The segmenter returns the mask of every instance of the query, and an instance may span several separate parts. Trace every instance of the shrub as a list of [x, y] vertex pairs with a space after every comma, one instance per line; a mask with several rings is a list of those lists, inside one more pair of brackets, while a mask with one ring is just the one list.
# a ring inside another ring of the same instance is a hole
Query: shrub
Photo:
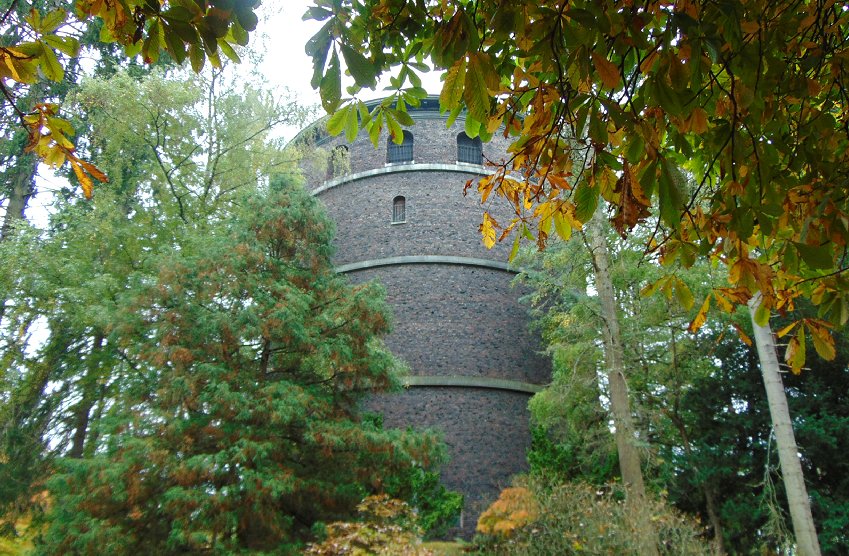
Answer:
[[311, 544], [305, 552], [306, 555], [315, 556], [371, 555], [414, 556], [432, 556], [432, 553], [421, 546], [421, 531], [418, 527], [415, 514], [407, 503], [384, 495], [366, 497], [357, 509], [362, 521], [354, 522], [337, 522], [327, 525], [326, 532], [327, 536], [323, 542]]
[[[595, 486], [583, 483], [563, 483], [548, 488], [529, 479], [519, 480], [515, 487], [504, 491], [499, 499], [480, 518], [477, 529], [484, 534], [476, 539], [481, 554], [563, 555], [594, 554], [629, 555], [638, 553], [640, 540], [637, 536], [638, 526], [636, 516], [627, 510], [622, 485]], [[651, 500], [652, 518], [658, 533], [660, 554], [680, 556], [711, 554], [709, 546], [702, 536], [702, 528], [694, 520], [670, 507], [662, 500]], [[539, 508], [539, 514], [529, 519], [522, 518], [534, 507]]]

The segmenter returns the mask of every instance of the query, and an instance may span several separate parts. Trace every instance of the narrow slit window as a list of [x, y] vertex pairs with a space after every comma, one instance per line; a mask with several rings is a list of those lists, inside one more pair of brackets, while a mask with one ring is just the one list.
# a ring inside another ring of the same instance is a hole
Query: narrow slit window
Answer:
[[406, 222], [406, 216], [405, 197], [401, 196], [396, 196], [393, 201], [393, 208], [392, 223], [402, 223]]
[[483, 165], [482, 144], [481, 139], [477, 137], [473, 139], [469, 137], [464, 131], [457, 135], [457, 158], [458, 162], [475, 164], [479, 165]]
[[413, 162], [413, 136], [410, 132], [405, 130], [403, 133], [403, 140], [401, 144], [397, 144], [390, 138], [387, 139], [387, 163], [396, 163]]

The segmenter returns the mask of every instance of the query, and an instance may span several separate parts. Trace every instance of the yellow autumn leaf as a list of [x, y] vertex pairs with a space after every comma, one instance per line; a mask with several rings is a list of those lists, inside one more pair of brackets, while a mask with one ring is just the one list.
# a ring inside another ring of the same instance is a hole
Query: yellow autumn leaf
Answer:
[[479, 228], [482, 236], [482, 240], [487, 249], [491, 249], [495, 244], [497, 223], [488, 213], [484, 213], [482, 222]]
[[798, 323], [799, 322], [793, 322], [776, 332], [776, 337], [781, 338], [790, 332], [794, 328], [795, 328]]
[[805, 319], [805, 325], [811, 334], [815, 349], [820, 356], [826, 360], [833, 360], [836, 354], [836, 351], [833, 337], [825, 324], [812, 319]]
[[785, 354], [785, 360], [794, 374], [800, 374], [803, 365], [805, 361], [805, 328], [800, 326], [796, 334], [789, 342]]
[[707, 313], [710, 307], [711, 294], [709, 294], [706, 298], [702, 305], [697, 314], [691, 322], [688, 327], [689, 332], [696, 333], [705, 323], [707, 319]]
[[753, 344], [751, 339], [745, 332], [738, 324], [734, 323], [732, 326], [734, 327], [739, 337], [746, 345], [751, 347]]
[[565, 241], [568, 241], [571, 237], [572, 229], [568, 217], [561, 211], [559, 210], [553, 213], [553, 220], [555, 229], [559, 237]]
[[93, 183], [91, 179], [76, 160], [70, 159], [71, 166], [83, 190], [85, 196], [88, 200], [92, 197], [93, 189]]

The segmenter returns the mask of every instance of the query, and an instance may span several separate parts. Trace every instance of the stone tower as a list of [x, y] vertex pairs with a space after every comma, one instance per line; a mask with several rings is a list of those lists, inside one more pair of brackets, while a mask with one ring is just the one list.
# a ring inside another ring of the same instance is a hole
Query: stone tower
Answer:
[[[462, 115], [449, 129], [438, 109], [438, 99], [430, 97], [409, 112], [417, 124], [405, 131], [404, 143], [398, 146], [382, 136], [376, 150], [365, 133], [350, 145], [341, 137], [328, 137], [318, 125], [300, 135], [313, 135], [320, 149], [326, 149], [328, 162], [305, 168], [309, 188], [325, 205], [337, 228], [336, 267], [354, 282], [377, 280], [383, 284], [394, 313], [394, 330], [386, 339], [387, 346], [410, 365], [405, 392], [373, 399], [372, 409], [383, 412], [385, 426], [441, 429], [451, 460], [441, 471], [445, 486], [463, 493], [466, 499], [460, 528], [465, 536], [472, 535], [478, 516], [509, 482], [511, 476], [526, 469], [525, 453], [530, 444], [527, 403], [530, 396], [549, 380], [550, 364], [538, 354], [539, 346], [528, 328], [527, 308], [519, 303], [520, 290], [510, 285], [515, 273], [507, 265], [510, 245], [484, 248], [478, 230], [484, 208], [474, 189], [464, 198], [463, 185], [487, 173], [485, 161], [505, 158], [507, 142], [499, 137], [486, 144], [466, 137]], [[491, 200], [486, 208], [501, 223], [511, 219], [507, 207]]]

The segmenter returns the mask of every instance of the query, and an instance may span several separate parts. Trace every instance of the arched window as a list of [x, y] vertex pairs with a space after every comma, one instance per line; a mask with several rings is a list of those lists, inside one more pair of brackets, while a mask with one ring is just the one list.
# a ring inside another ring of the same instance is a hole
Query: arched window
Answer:
[[333, 148], [328, 158], [327, 179], [330, 179], [347, 175], [350, 171], [350, 159], [349, 150], [346, 145], [340, 145]]
[[387, 163], [394, 163], [413, 162], [413, 136], [409, 131], [403, 130], [403, 140], [401, 144], [396, 144], [391, 137], [387, 139]]
[[405, 196], [396, 196], [393, 201], [392, 223], [402, 223], [406, 222], [406, 217]]
[[473, 139], [469, 137], [464, 131], [457, 135], [457, 158], [458, 162], [476, 164], [480, 165], [483, 164], [482, 145], [481, 139], [477, 137]]

